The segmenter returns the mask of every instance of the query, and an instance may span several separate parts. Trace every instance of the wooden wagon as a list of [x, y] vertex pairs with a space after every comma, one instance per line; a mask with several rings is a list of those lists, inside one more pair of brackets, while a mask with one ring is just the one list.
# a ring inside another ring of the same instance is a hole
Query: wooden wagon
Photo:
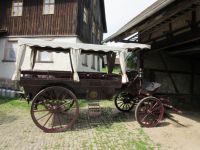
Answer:
[[[31, 110], [31, 116], [35, 124], [41, 129], [46, 132], [59, 132], [64, 131], [73, 125], [79, 114], [79, 104], [77, 99], [83, 98], [88, 99], [111, 99], [115, 93], [115, 106], [121, 111], [125, 112], [129, 111], [137, 104], [135, 116], [137, 120], [142, 126], [149, 127], [155, 127], [162, 119], [164, 111], [164, 106], [173, 108], [167, 101], [163, 101], [155, 97], [152, 97], [150, 93], [143, 89], [142, 82], [142, 70], [140, 67], [138, 71], [126, 72], [126, 58], [128, 51], [137, 52], [138, 56], [140, 50], [149, 50], [151, 46], [139, 44], [126, 44], [121, 47], [112, 47], [103, 45], [79, 44], [75, 44], [43, 41], [37, 40], [23, 40], [19, 42], [17, 60], [17, 67], [14, 78], [19, 81], [20, 84], [24, 89], [26, 96], [32, 101]], [[34, 70], [37, 53], [37, 51], [60, 52], [69, 54], [72, 70], [71, 72], [67, 71], [38, 70]], [[103, 55], [107, 56], [108, 66], [108, 73], [93, 72], [79, 72], [77, 71], [81, 53], [97, 55]], [[30, 70], [21, 70], [25, 54], [27, 50], [27, 46], [31, 52], [30, 59]], [[119, 55], [120, 63], [122, 74], [120, 75], [116, 74], [112, 74], [115, 59], [117, 54]], [[152, 91], [159, 87], [153, 84]]]

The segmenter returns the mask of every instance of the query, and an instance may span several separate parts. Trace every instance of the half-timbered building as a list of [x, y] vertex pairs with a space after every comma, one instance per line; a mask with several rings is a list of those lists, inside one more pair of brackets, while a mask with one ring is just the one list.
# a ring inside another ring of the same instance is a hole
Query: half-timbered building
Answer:
[[[103, 33], [107, 31], [105, 15], [104, 0], [1, 0], [0, 3], [0, 79], [4, 85], [5, 78], [8, 83], [13, 75], [15, 68], [15, 62], [16, 58], [17, 46], [19, 38], [23, 38], [42, 39], [50, 41], [55, 41], [75, 43], [83, 42], [84, 43], [96, 43], [100, 44], [103, 37]], [[60, 54], [51, 54], [47, 52], [39, 52], [37, 58], [36, 69], [40, 69], [47, 68], [50, 70], [71, 70], [70, 61], [67, 57]], [[79, 71], [99, 71], [101, 68], [101, 58], [95, 56], [81, 55], [82, 62], [79, 66]], [[27, 68], [26, 63], [22, 67]], [[68, 68], [66, 68], [66, 64], [70, 64]], [[24, 59], [29, 62], [28, 57]]]

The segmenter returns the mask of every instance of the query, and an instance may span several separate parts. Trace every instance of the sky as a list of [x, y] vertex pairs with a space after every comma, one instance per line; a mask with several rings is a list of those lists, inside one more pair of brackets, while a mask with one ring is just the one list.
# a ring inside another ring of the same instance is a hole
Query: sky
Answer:
[[105, 35], [104, 33], [104, 38], [105, 38], [111, 35], [117, 31], [124, 25], [136, 16], [145, 9], [156, 1], [157, 0], [104, 0], [105, 2], [106, 17], [107, 23], [107, 27], [108, 31]]

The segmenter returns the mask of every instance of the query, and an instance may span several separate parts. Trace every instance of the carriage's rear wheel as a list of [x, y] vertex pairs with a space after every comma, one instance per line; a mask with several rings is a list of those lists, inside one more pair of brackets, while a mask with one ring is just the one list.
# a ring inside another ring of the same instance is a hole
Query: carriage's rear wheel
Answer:
[[132, 95], [131, 95], [127, 92], [122, 92], [118, 93], [115, 97], [115, 105], [117, 109], [123, 112], [128, 112], [134, 107], [135, 103], [136, 100], [134, 99]]
[[69, 90], [63, 87], [57, 86], [51, 86], [53, 87], [49, 87], [42, 90], [34, 97], [31, 108], [31, 116], [33, 121], [36, 125], [38, 127], [44, 131], [45, 132], [60, 132], [64, 131], [72, 126], [77, 118], [78, 118], [79, 112], [79, 107], [78, 102], [75, 95]]
[[158, 125], [162, 119], [163, 118], [164, 110], [164, 109], [163, 105], [160, 100], [154, 97], [148, 97], [144, 98], [137, 104], [135, 112], [135, 117], [139, 124], [144, 127], [154, 127]]

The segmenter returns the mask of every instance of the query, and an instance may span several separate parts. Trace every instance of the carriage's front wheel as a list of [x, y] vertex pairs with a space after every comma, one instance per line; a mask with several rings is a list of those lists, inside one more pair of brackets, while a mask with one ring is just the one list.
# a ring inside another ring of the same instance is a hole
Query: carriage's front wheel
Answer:
[[150, 96], [150, 97], [143, 98], [137, 105], [135, 111], [135, 117], [139, 124], [144, 127], [154, 127], [158, 125], [162, 119], [163, 117], [164, 112], [164, 108], [163, 105], [159, 99]]
[[34, 97], [31, 108], [31, 116], [33, 121], [36, 125], [38, 127], [44, 131], [45, 132], [60, 132], [64, 131], [72, 126], [77, 118], [78, 118], [79, 112], [79, 107], [77, 99], [75, 95], [69, 90], [63, 87], [57, 86], [51, 86], [53, 87], [49, 87], [42, 90]]

